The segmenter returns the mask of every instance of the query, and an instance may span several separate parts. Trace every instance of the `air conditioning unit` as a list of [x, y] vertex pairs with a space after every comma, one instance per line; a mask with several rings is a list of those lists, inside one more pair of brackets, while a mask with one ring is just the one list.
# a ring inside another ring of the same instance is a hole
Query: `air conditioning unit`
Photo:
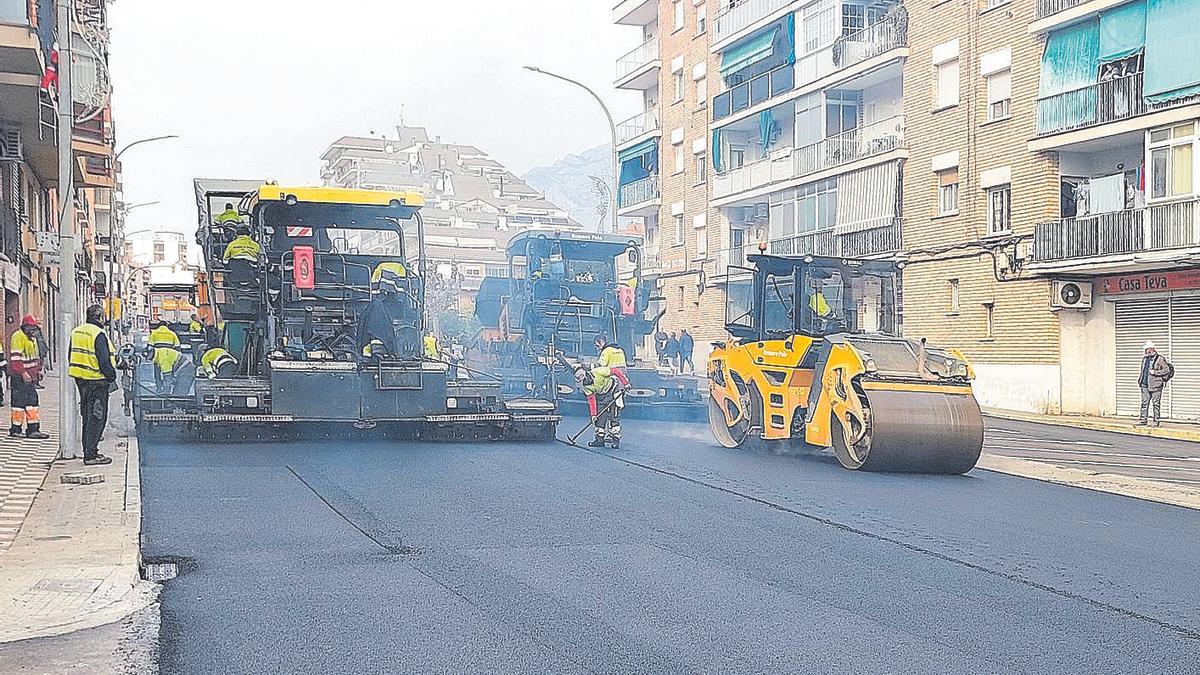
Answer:
[[1085, 281], [1058, 280], [1052, 281], [1051, 290], [1051, 310], [1089, 310], [1092, 306], [1092, 283]]

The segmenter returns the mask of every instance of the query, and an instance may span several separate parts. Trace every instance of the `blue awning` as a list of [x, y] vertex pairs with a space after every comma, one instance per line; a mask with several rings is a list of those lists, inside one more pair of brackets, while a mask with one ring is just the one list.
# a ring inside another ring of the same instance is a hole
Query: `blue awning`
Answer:
[[1142, 50], [1145, 44], [1146, 30], [1146, 4], [1144, 0], [1139, 0], [1101, 13], [1099, 28], [1099, 61], [1104, 62], [1125, 58]]
[[1039, 86], [1039, 97], [1043, 98], [1088, 86], [1096, 82], [1099, 59], [1099, 26], [1097, 20], [1091, 19], [1049, 34], [1041, 62], [1041, 70]]
[[728, 48], [722, 52], [722, 60], [719, 73], [724, 76], [742, 69], [769, 57], [773, 52], [773, 45], [781, 27], [775, 26]]
[[1200, 58], [1195, 57], [1195, 48], [1200, 42], [1200, 3], [1195, 0], [1146, 0], [1145, 57], [1143, 86], [1145, 99], [1153, 104], [1200, 94]]
[[657, 139], [652, 138], [624, 150], [619, 153], [619, 158], [620, 162], [624, 162], [630, 159], [641, 156], [653, 151], [657, 148]]

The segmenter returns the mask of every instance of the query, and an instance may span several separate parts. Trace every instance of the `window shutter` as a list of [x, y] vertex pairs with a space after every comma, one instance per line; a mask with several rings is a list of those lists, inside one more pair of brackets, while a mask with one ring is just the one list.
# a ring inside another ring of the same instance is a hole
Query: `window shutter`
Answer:
[[958, 170], [956, 166], [955, 168], [945, 170], [938, 173], [939, 186], [947, 186], [959, 183]]

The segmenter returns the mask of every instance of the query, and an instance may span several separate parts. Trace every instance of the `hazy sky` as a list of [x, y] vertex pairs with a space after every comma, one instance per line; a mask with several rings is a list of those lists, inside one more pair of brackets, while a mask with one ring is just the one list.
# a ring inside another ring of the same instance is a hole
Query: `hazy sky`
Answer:
[[613, 90], [614, 59], [639, 43], [638, 29], [611, 24], [612, 0], [341, 0], [206, 0], [201, 4], [158, 0], [122, 0], [111, 5], [111, 65], [118, 147], [148, 135], [177, 134], [182, 138], [135, 147], [122, 158], [126, 203], [162, 202], [130, 213], [129, 230], [149, 228], [193, 232], [197, 223], [191, 182], [194, 177], [259, 178], [306, 184], [318, 182], [320, 152], [341, 135], [391, 132], [403, 106], [406, 123], [426, 126], [432, 135], [481, 147], [518, 173], [608, 141], [608, 128], [596, 104], [581, 90], [520, 68], [529, 63], [581, 79], [604, 95], [618, 121], [639, 111], [638, 94]]

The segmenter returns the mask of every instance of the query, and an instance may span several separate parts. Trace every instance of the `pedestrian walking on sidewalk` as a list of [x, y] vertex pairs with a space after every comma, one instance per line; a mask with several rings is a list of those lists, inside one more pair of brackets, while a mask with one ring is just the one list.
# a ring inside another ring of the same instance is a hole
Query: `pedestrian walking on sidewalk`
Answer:
[[72, 331], [70, 338], [69, 374], [74, 380], [79, 391], [82, 420], [83, 461], [85, 465], [110, 464], [112, 459], [99, 453], [98, 447], [107, 423], [109, 395], [115, 383], [116, 375], [114, 353], [104, 329], [103, 308], [99, 305], [91, 305], [86, 312], [86, 321]]
[[1144, 355], [1140, 371], [1139, 382], [1141, 394], [1140, 416], [1136, 426], [1159, 426], [1161, 413], [1161, 400], [1162, 392], [1166, 384], [1174, 376], [1174, 367], [1165, 357], [1158, 353], [1153, 342], [1147, 341], [1144, 345]]
[[695, 366], [693, 361], [695, 345], [693, 336], [684, 328], [681, 332], [679, 340], [680, 345], [679, 348], [680, 352], [679, 367], [680, 374], [683, 374], [684, 366], [687, 366], [691, 373], [695, 375]]
[[36, 337], [39, 327], [39, 321], [32, 315], [26, 315], [22, 320], [20, 329], [14, 332], [10, 339], [8, 368], [10, 377], [10, 393], [11, 415], [10, 437], [18, 437], [24, 433], [25, 437], [35, 439], [47, 439], [48, 435], [40, 430], [39, 397], [36, 384], [40, 378], [42, 365], [41, 354]]

